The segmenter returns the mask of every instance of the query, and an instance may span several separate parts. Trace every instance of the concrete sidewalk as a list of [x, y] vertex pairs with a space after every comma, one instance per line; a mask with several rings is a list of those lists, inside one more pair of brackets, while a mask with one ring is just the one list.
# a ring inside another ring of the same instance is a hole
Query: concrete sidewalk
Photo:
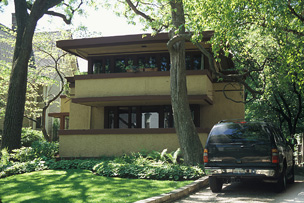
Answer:
[[135, 202], [136, 203], [156, 203], [171, 202], [187, 196], [198, 191], [203, 188], [208, 186], [209, 184], [208, 179], [208, 175], [197, 180], [190, 184], [178, 189], [172, 191], [168, 193], [162, 194], [161, 195], [149, 198]]

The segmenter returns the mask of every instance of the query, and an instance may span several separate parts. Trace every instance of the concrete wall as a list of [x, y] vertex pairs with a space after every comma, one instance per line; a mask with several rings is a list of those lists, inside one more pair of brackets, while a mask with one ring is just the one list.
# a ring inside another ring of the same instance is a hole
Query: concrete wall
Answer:
[[[174, 129], [154, 129], [157, 133], [150, 133], [150, 129], [135, 129], [141, 132], [134, 133], [133, 129], [104, 129], [104, 106], [88, 106], [74, 103], [70, 103], [70, 131], [60, 133], [60, 157], [84, 157], [117, 156], [125, 153], [136, 152], [143, 150], [156, 150], [161, 151], [165, 149], [172, 151], [180, 147]], [[214, 104], [205, 104], [200, 106], [200, 128], [205, 130], [199, 132], [201, 141], [204, 147], [209, 131], [213, 125], [220, 120], [227, 119], [244, 118], [244, 103], [236, 103], [226, 98], [223, 93], [224, 87], [228, 97], [236, 101], [243, 101], [243, 89], [235, 85], [233, 86], [227, 83], [216, 83], [212, 84], [207, 76], [197, 75], [189, 77], [188, 82], [189, 92], [194, 95], [201, 94], [208, 94]], [[102, 79], [100, 80], [93, 79], [87, 80], [76, 80], [76, 93], [74, 98], [85, 97], [112, 96], [116, 95], [123, 96], [123, 95], [130, 96], [130, 94], [147, 94], [145, 91], [149, 92], [149, 95], [158, 94], [168, 94], [169, 77], [155, 77], [151, 78], [139, 78], [129, 79], [124, 78], [117, 80]], [[136, 85], [139, 91], [134, 91]], [[132, 80], [131, 84], [125, 83]], [[155, 83], [153, 87], [152, 83]]]
[[[143, 150], [154, 150], [161, 151], [164, 149], [168, 149], [168, 151], [173, 151], [180, 147], [179, 145], [176, 133], [169, 134], [165, 134], [159, 133], [161, 134], [89, 134], [67, 135], [61, 135], [59, 140], [60, 142], [60, 157], [89, 157], [112, 156], [117, 156], [122, 155], [126, 153], [137, 152]], [[200, 138], [202, 143], [205, 144], [207, 137], [207, 133], [200, 133]]]
[[[109, 78], [97, 79], [75, 80], [75, 98], [97, 97], [122, 96], [152, 95], [170, 95], [170, 76], [155, 76], [153, 77], [145, 77], [123, 78]], [[210, 88], [212, 88], [212, 84], [210, 80], [207, 75], [188, 75], [187, 78], [188, 95], [207, 95], [211, 96]]]
[[226, 98], [223, 92], [224, 87], [227, 97], [228, 97], [236, 101], [244, 101], [244, 92], [242, 88], [238, 85], [234, 83], [235, 86], [228, 85], [228, 83], [213, 83], [213, 105], [205, 106], [199, 110], [201, 110], [200, 115], [201, 115], [200, 120], [202, 128], [210, 128], [220, 120], [231, 119], [244, 119], [245, 115], [245, 107], [244, 103], [237, 103], [233, 101]]

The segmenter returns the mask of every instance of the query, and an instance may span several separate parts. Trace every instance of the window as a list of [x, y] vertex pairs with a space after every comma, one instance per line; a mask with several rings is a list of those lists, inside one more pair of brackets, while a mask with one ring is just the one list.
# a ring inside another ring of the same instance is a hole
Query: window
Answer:
[[109, 59], [105, 59], [103, 60], [94, 60], [93, 67], [93, 72], [94, 74], [109, 73], [110, 71], [109, 69], [110, 65], [110, 61]]
[[[105, 107], [105, 128], [122, 128], [120, 129], [129, 128], [173, 128], [174, 126], [173, 118], [172, 107], [168, 105], [164, 106], [140, 106], [132, 107], [130, 106], [126, 107], [120, 106], [122, 107]], [[191, 109], [194, 122], [197, 127], [199, 127], [199, 105], [190, 105], [190, 109]]]
[[185, 61], [186, 63], [186, 70], [201, 70], [205, 68], [204, 65], [204, 55], [200, 53], [194, 52], [188, 52], [190, 53], [186, 53]]

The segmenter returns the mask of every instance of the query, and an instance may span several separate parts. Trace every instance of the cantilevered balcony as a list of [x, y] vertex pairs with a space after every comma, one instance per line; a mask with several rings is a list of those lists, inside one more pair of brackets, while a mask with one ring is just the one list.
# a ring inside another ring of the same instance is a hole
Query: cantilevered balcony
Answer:
[[[96, 74], [83, 75], [75, 76], [75, 97], [71, 100], [75, 103], [92, 106], [104, 106], [127, 105], [131, 104], [135, 105], [139, 104], [144, 105], [170, 104], [170, 77], [169, 72], [137, 72], [135, 73]], [[212, 83], [208, 70], [194, 70], [192, 71], [187, 71], [187, 85], [189, 98], [189, 102], [203, 105], [206, 104], [212, 104]]]

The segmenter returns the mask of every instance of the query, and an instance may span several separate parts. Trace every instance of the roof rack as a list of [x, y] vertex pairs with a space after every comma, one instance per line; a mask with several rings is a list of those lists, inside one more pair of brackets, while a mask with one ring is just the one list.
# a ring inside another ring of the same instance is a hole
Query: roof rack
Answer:
[[217, 123], [221, 123], [232, 122], [239, 121], [248, 122], [244, 119], [225, 119], [227, 120], [222, 120]]
[[260, 122], [273, 123], [268, 119], [256, 119], [250, 120], [246, 119], [248, 120], [244, 119], [225, 119], [227, 120], [222, 120], [217, 123], [235, 122]]

